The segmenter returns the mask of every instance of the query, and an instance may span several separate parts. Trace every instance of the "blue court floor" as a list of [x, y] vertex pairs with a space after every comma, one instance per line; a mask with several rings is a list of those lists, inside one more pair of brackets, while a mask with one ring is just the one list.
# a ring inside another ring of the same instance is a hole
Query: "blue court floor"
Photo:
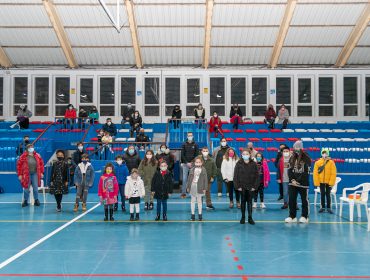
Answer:
[[190, 222], [190, 199], [181, 200], [176, 193], [169, 201], [168, 210], [169, 222], [154, 222], [155, 211], [145, 212], [141, 204], [141, 222], [129, 222], [129, 213], [115, 212], [115, 222], [103, 222], [103, 206], [97, 206], [97, 194], [90, 194], [87, 214], [81, 217], [72, 211], [74, 194], [66, 195], [62, 213], [56, 213], [53, 196], [48, 195], [46, 204], [36, 207], [21, 208], [20, 202], [21, 194], [0, 194], [0, 234], [0, 279], [7, 279], [165, 279], [370, 279], [370, 234], [367, 230], [367, 224], [364, 209], [360, 220], [356, 218], [354, 223], [348, 222], [348, 205], [344, 209], [344, 218], [338, 217], [339, 209], [332, 215], [325, 213], [320, 215], [311, 203], [310, 224], [284, 224], [284, 220], [288, 214], [288, 210], [280, 210], [281, 204], [276, 201], [277, 195], [267, 195], [267, 209], [253, 211], [256, 226], [239, 224], [240, 214], [239, 209], [228, 209], [228, 197], [213, 197], [215, 211], [204, 211], [204, 222]]

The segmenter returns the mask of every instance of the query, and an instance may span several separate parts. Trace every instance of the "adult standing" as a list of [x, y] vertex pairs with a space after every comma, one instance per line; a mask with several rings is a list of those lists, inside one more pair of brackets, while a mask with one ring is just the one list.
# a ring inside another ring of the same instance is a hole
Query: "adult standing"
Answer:
[[173, 109], [171, 117], [174, 128], [174, 129], [178, 129], [180, 124], [181, 124], [182, 110], [181, 110], [179, 105], [175, 105], [174, 109]]
[[33, 117], [32, 116], [32, 112], [28, 109], [27, 105], [20, 105], [20, 107], [17, 113], [17, 122], [19, 122], [19, 125], [20, 129], [28, 129], [29, 127], [29, 118]]
[[84, 147], [83, 143], [82, 142], [78, 142], [77, 145], [77, 149], [73, 154], [72, 159], [73, 157], [73, 161], [77, 166], [80, 162], [81, 164], [82, 159], [82, 155], [86, 153]]
[[154, 175], [157, 170], [158, 164], [154, 156], [154, 152], [152, 150], [148, 150], [147, 152], [146, 150], [145, 158], [140, 162], [138, 170], [140, 175], [144, 182], [145, 192], [145, 205], [144, 209], [147, 210], [153, 210], [154, 205], [153, 202], [153, 197], [151, 193], [151, 183]]
[[23, 141], [17, 146], [16, 153], [16, 155], [19, 156], [25, 151], [26, 151], [26, 147], [29, 143], [30, 145], [30, 139], [28, 135], [26, 135], [23, 137]]
[[57, 212], [61, 212], [61, 205], [62, 199], [64, 194], [68, 194], [68, 166], [66, 162], [65, 161], [65, 155], [64, 151], [60, 150], [56, 151], [57, 161], [54, 162], [52, 166], [51, 173], [50, 194], [54, 195], [57, 205], [56, 210]]
[[222, 190], [224, 181], [223, 176], [221, 173], [221, 167], [223, 160], [224, 156], [226, 152], [229, 148], [227, 141], [225, 137], [223, 137], [220, 142], [220, 146], [216, 148], [213, 152], [213, 158], [215, 159], [217, 170], [217, 181], [218, 197], [221, 197], [222, 195]]

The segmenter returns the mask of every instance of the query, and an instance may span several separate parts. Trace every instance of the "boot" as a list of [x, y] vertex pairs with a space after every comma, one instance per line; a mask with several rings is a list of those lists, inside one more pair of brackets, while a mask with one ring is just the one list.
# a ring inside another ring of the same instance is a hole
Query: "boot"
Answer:
[[86, 203], [82, 203], [82, 211], [85, 212], [87, 210], [86, 205]]
[[104, 221], [108, 221], [108, 209], [104, 209], [105, 216]]
[[240, 224], [245, 224], [245, 216], [242, 216], [241, 221], [240, 219]]
[[111, 207], [111, 209], [109, 209], [110, 219], [110, 221], [114, 221], [113, 214], [114, 211]]
[[79, 204], [77, 203], [75, 203], [73, 210], [75, 212], [77, 212], [79, 207]]
[[139, 213], [136, 213], [135, 221], [136, 221], [140, 220], [139, 215]]
[[160, 219], [160, 213], [157, 213], [155, 220], [155, 221], [159, 221]]
[[255, 223], [251, 216], [249, 216], [248, 219], [248, 223], [252, 225], [256, 224]]
[[114, 211], [117, 211], [118, 209], [118, 203], [115, 203], [114, 207]]
[[22, 207], [27, 207], [28, 205], [28, 201], [24, 200], [22, 204]]
[[153, 210], [154, 206], [153, 202], [152, 201], [149, 205], [149, 210]]
[[167, 221], [167, 216], [164, 212], [163, 217], [163, 221]]
[[35, 206], [40, 206], [40, 203], [38, 199], [36, 199], [34, 203]]
[[123, 203], [122, 202], [121, 208], [123, 212], [126, 212], [125, 204]]
[[191, 219], [189, 220], [194, 221], [195, 221], [195, 214], [191, 214]]
[[198, 217], [199, 221], [202, 221], [202, 214], [199, 214]]
[[130, 215], [130, 221], [134, 221], [134, 214], [132, 212]]
[[149, 210], [149, 203], [146, 202], [144, 208], [144, 210]]

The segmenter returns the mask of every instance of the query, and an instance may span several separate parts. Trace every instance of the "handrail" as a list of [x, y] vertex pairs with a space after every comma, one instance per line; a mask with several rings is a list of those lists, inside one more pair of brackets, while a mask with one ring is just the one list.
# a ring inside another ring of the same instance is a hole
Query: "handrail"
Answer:
[[35, 145], [38, 140], [42, 137], [51, 126], [55, 124], [56, 123], [50, 123], [40, 135], [30, 144]]
[[91, 121], [83, 136], [81, 140], [81, 142], [85, 142], [84, 141], [88, 134], [91, 127], [91, 126], [95, 126], [94, 125]]
[[165, 142], [166, 146], [168, 146], [169, 138], [168, 140], [169, 125], [170, 119], [167, 119], [166, 127]]

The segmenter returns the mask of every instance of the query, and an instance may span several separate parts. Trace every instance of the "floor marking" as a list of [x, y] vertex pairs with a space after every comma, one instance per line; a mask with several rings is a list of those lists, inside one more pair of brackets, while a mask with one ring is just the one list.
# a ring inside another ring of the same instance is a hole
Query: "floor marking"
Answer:
[[32, 244], [11, 257], [0, 264], [0, 270], [20, 257], [28, 252], [48, 239], [64, 229], [69, 226], [95, 209], [100, 206], [100, 202], [87, 211], [81, 214], [68, 222], [50, 233], [45, 236]]

